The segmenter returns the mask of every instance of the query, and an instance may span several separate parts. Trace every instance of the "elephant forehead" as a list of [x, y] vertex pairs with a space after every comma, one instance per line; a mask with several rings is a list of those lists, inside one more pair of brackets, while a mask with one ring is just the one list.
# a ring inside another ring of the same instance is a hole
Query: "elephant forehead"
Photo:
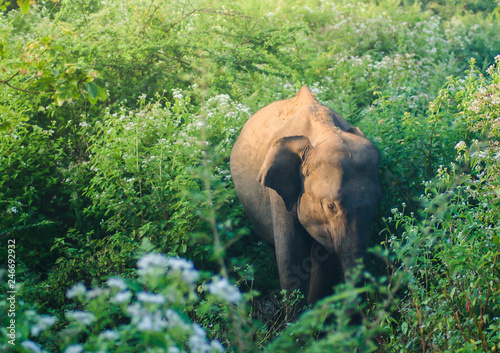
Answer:
[[307, 168], [309, 172], [314, 172], [317, 174], [321, 174], [323, 178], [328, 178], [331, 174], [335, 177], [338, 175], [348, 175], [353, 172], [365, 170], [368, 168], [376, 167], [376, 157], [366, 151], [362, 151], [348, 148], [344, 146], [335, 149], [325, 150], [317, 149], [315, 156], [308, 161]]
[[341, 168], [332, 168], [325, 172], [324, 167], [309, 174], [304, 181], [304, 192], [317, 199], [321, 199], [340, 200], [342, 197], [342, 192], [341, 188], [342, 184], [343, 174]]
[[355, 158], [344, 153], [338, 154], [331, 158], [324, 158], [309, 166], [307, 175], [304, 180], [304, 192], [311, 193], [313, 197], [320, 199], [341, 200], [345, 194], [351, 194], [360, 192], [364, 192], [377, 182], [377, 169], [376, 158]]

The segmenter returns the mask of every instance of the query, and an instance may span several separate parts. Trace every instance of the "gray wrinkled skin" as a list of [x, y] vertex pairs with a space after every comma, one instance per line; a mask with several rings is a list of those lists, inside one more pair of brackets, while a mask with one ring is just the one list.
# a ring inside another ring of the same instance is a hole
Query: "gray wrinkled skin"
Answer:
[[378, 174], [378, 151], [358, 128], [351, 126], [335, 112], [319, 104], [312, 92], [304, 85], [295, 98], [275, 102], [258, 111], [245, 124], [233, 148], [231, 155], [231, 172], [238, 196], [258, 236], [274, 246], [277, 258], [281, 288], [289, 291], [300, 289], [310, 304], [331, 293], [334, 285], [343, 279], [346, 271], [362, 258], [369, 243], [369, 236], [373, 218], [381, 196]]

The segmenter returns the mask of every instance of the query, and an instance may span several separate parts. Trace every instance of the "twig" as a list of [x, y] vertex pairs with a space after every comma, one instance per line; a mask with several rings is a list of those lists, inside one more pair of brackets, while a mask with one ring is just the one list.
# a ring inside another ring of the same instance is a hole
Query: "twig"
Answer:
[[185, 20], [187, 18], [196, 13], [222, 14], [226, 16], [237, 17], [248, 18], [252, 18], [249, 16], [247, 16], [236, 12], [232, 13], [219, 11], [204, 9], [194, 9], [188, 13], [172, 24], [171, 23], [170, 27], [164, 32], [167, 33], [174, 27], [178, 24]]
[[[17, 87], [16, 87], [12, 85], [7, 81], [0, 80], [0, 83], [4, 83], [5, 84], [9, 87], [15, 90], [16, 90], [28, 93], [40, 94], [43, 92], [39, 91], [32, 91], [30, 90]], [[55, 92], [53, 91], [46, 91], [49, 92]]]
[[422, 320], [422, 318], [417, 301], [416, 297], [414, 300], [414, 302], [417, 313], [419, 329], [420, 335], [421, 335], [422, 351], [425, 353], [426, 349], [425, 341], [423, 333]]
[[[158, 10], [161, 5], [161, 3], [158, 5], [157, 5], [151, 13], [150, 15], [148, 14], [148, 18], [146, 22], [145, 22], [141, 31], [142, 35], [143, 35], [146, 29], [146, 28], [151, 20], [156, 11]], [[148, 10], [148, 13], [151, 9], [155, 0], [152, 0], [150, 6]]]

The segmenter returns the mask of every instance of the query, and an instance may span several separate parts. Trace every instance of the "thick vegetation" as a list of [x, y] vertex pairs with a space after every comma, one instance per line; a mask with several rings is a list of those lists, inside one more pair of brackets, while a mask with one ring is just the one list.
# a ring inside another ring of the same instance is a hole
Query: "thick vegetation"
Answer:
[[[8, 352], [219, 352], [223, 351], [386, 352], [487, 352], [500, 350], [500, 96], [500, 7], [497, 0], [432, 1], [322, 0], [263, 1], [145, 0], [34, 1], [20, 0], [15, 4], [0, 0], [0, 269], [2, 295], [0, 299], [0, 350]], [[335, 294], [303, 312], [293, 324], [295, 298], [281, 298], [272, 249], [250, 236], [250, 226], [236, 197], [229, 172], [229, 153], [241, 127], [254, 111], [278, 99], [291, 98], [306, 83], [322, 103], [334, 109], [373, 140], [381, 153], [381, 174], [384, 196], [373, 231], [373, 246], [367, 267], [358, 269], [350, 281], [336, 288]], [[8, 317], [11, 303], [4, 294], [17, 289], [14, 346]], [[363, 318], [361, 326], [348, 323], [355, 309]]]

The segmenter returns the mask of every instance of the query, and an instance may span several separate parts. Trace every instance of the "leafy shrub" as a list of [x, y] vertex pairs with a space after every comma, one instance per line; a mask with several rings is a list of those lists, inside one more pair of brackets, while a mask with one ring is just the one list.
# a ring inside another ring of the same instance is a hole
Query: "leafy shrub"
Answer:
[[398, 308], [399, 317], [392, 317], [390, 341], [387, 347], [392, 350], [471, 351], [489, 351], [498, 349], [500, 342], [500, 303], [494, 293], [498, 293], [498, 260], [500, 245], [498, 230], [500, 212], [498, 175], [500, 168], [500, 147], [497, 140], [499, 136], [498, 126], [500, 114], [499, 106], [500, 56], [496, 60], [496, 66], [491, 66], [488, 71], [490, 78], [486, 79], [471, 67], [468, 78], [464, 80], [451, 79], [437, 101], [441, 98], [451, 98], [456, 102], [436, 114], [453, 116], [457, 125], [471, 134], [478, 134], [487, 140], [483, 142], [476, 140], [470, 146], [462, 140], [455, 145], [458, 155], [456, 162], [449, 167], [440, 167], [436, 180], [426, 182], [421, 200], [424, 206], [417, 216], [393, 209], [394, 216], [389, 220], [403, 231], [401, 238], [393, 235], [389, 237], [390, 247], [400, 252], [400, 267], [395, 271], [409, 274], [407, 289]]
[[[199, 324], [193, 323], [189, 317], [191, 307], [203, 300], [205, 306], [219, 306], [219, 320], [223, 321], [225, 326], [233, 324], [236, 331], [223, 331], [221, 338], [225, 344], [231, 343], [247, 345], [246, 333], [240, 330], [245, 316], [245, 308], [242, 294], [224, 278], [215, 276], [208, 282], [209, 274], [203, 274], [206, 284], [196, 287], [201, 275], [189, 261], [179, 258], [170, 258], [158, 253], [150, 253], [140, 258], [137, 263], [139, 277], [126, 280], [119, 277], [110, 277], [104, 285], [88, 289], [83, 283], [78, 283], [67, 291], [66, 296], [70, 299], [77, 299], [82, 305], [84, 310], [69, 310], [65, 312], [64, 326], [56, 333], [59, 349], [64, 352], [105, 351], [125, 352], [137, 350], [147, 352], [225, 352], [221, 343], [218, 339], [207, 340], [207, 333]], [[54, 316], [38, 315], [34, 310], [26, 310], [22, 305], [18, 312], [16, 331], [16, 339], [23, 352], [42, 352], [40, 345], [28, 339], [46, 335], [48, 330], [58, 321]], [[2, 351], [16, 351], [16, 346], [2, 341]], [[7, 316], [8, 302], [4, 299], [0, 303], [2, 314]], [[1, 328], [2, 333], [6, 336], [7, 328]], [[246, 346], [241, 346], [239, 350], [245, 350]]]
[[[26, 125], [18, 128], [10, 134], [1, 135], [0, 162], [0, 237], [4, 238], [8, 236], [12, 239], [16, 239], [19, 246], [19, 250], [26, 255], [21, 258], [24, 263], [25, 267], [20, 267], [19, 271], [25, 271], [31, 268], [38, 267], [47, 262], [53, 261], [53, 257], [49, 252], [53, 235], [60, 234], [65, 230], [60, 228], [71, 216], [67, 211], [65, 206], [69, 196], [61, 191], [60, 177], [58, 173], [58, 166], [62, 164], [66, 157], [64, 149], [64, 138], [55, 136], [55, 131], [51, 128], [46, 130], [36, 126]], [[2, 243], [0, 252], [6, 253], [6, 244]]]

